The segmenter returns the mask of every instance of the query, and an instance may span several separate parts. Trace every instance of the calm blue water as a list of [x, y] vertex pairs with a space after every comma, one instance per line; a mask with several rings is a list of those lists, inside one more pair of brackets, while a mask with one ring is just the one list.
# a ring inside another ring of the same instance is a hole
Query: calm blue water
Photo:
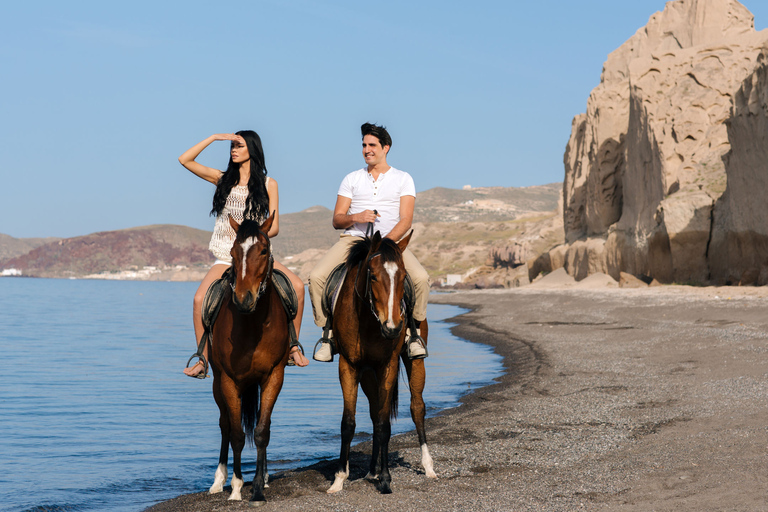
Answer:
[[[212, 378], [204, 381], [184, 377], [181, 370], [194, 349], [190, 309], [196, 283], [137, 282], [1, 278], [0, 283], [0, 491], [0, 511], [137, 511], [168, 498], [209, 488], [217, 462], [220, 439], [217, 408], [211, 393]], [[270, 473], [338, 456], [342, 401], [336, 365], [313, 362], [306, 369], [289, 368], [273, 417], [271, 441], [268, 450]], [[460, 308], [433, 304], [429, 306], [430, 342], [425, 395], [429, 416], [457, 404], [457, 399], [467, 391], [490, 383], [501, 371], [500, 359], [486, 347], [453, 338], [445, 320], [463, 312]], [[393, 426], [394, 433], [412, 430], [407, 385], [401, 385], [399, 420]], [[300, 339], [309, 354], [321, 332], [311, 320], [311, 309], [307, 306]], [[358, 440], [372, 431], [362, 392], [358, 410]], [[255, 450], [247, 446], [243, 454], [247, 481], [253, 477]]]

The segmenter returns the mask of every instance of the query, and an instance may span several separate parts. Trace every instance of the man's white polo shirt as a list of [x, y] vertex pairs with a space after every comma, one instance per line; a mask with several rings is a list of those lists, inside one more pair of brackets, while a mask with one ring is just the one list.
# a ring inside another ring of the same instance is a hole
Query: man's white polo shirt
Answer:
[[[374, 180], [370, 173], [365, 169], [360, 169], [349, 174], [343, 179], [337, 195], [352, 199], [348, 214], [354, 214], [369, 210], [376, 210], [380, 215], [374, 225], [374, 231], [379, 231], [382, 236], [386, 236], [400, 220], [400, 197], [405, 196], [415, 196], [415, 187], [412, 177], [406, 172], [390, 167], [387, 172], [379, 174], [378, 179]], [[345, 230], [345, 234], [364, 237], [367, 223], [356, 223]]]

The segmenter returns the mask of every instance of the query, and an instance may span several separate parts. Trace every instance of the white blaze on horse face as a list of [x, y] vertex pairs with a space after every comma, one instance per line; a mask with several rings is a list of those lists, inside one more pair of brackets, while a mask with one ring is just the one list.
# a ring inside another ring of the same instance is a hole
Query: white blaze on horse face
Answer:
[[395, 282], [395, 276], [399, 267], [396, 263], [392, 262], [385, 262], [383, 266], [387, 272], [390, 278], [390, 289], [388, 301], [388, 314], [387, 327], [394, 328], [395, 326], [393, 319], [394, 302]]
[[241, 243], [241, 247], [243, 251], [243, 258], [241, 274], [243, 279], [245, 278], [246, 274], [246, 266], [247, 256], [248, 252], [253, 245], [257, 242], [257, 237], [254, 236], [247, 239]]

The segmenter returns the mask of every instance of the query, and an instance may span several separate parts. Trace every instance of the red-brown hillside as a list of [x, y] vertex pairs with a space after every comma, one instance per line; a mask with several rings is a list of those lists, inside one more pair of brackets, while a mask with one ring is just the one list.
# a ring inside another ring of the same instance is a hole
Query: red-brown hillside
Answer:
[[25, 254], [2, 262], [0, 268], [14, 268], [22, 270], [25, 276], [52, 277], [77, 276], [108, 271], [114, 271], [136, 267], [140, 269], [146, 266], [166, 267], [180, 265], [188, 266], [208, 265], [214, 261], [207, 248], [210, 232], [182, 226], [170, 225], [140, 227], [117, 231], [101, 232], [79, 237], [60, 240], [40, 246]]

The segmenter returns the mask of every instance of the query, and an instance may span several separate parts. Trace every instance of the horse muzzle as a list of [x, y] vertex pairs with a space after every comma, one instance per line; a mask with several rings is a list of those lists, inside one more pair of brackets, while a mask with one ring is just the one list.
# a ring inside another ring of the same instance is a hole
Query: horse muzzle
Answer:
[[244, 314], [253, 313], [256, 307], [257, 299], [251, 291], [247, 291], [242, 298], [237, 295], [239, 294], [233, 294], [233, 301], [239, 312]]
[[395, 338], [399, 337], [402, 332], [404, 323], [401, 319], [400, 323], [395, 326], [390, 328], [386, 323], [381, 324], [381, 333], [383, 337], [389, 340], [395, 339]]

